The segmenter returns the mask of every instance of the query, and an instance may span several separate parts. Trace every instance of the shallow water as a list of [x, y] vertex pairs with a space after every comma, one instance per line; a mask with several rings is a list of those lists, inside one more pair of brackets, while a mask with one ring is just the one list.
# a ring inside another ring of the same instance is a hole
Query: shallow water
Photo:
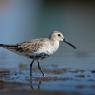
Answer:
[[[1, 87], [0, 92], [1, 94], [6, 88], [9, 92], [10, 88], [12, 91], [12, 86], [13, 88], [15, 83], [16, 85], [16, 91], [18, 87], [19, 88], [22, 90], [24, 90], [24, 89], [29, 91], [30, 90], [40, 92], [38, 91], [57, 92], [55, 91], [59, 92], [72, 94], [86, 95], [95, 95], [95, 59], [95, 55], [94, 53], [86, 55], [82, 55], [78, 53], [74, 54], [61, 55], [60, 56], [56, 55], [51, 57], [47, 59], [42, 61], [40, 65], [41, 65], [42, 69], [45, 74], [45, 77], [42, 77], [42, 75], [39, 71], [36, 63], [34, 63], [33, 68], [33, 73], [31, 81], [30, 82], [29, 71], [29, 64], [31, 61], [26, 58], [25, 60], [24, 58], [14, 54], [7, 56], [1, 57], [0, 64], [0, 89]], [[22, 61], [20, 60], [23, 59]], [[22, 62], [24, 63], [19, 63]], [[22, 85], [24, 86], [21, 86]]]
[[[30, 82], [29, 75], [29, 70], [25, 69], [21, 70], [14, 69], [8, 70], [2, 70], [2, 74], [0, 71], [1, 75], [0, 73], [0, 80], [4, 80], [2, 81], [11, 83], [15, 82], [13, 83], [19, 83], [23, 84], [23, 87], [19, 88], [21, 89], [25, 89], [27, 90], [31, 88], [35, 90], [39, 90], [37, 89], [48, 91], [60, 91], [72, 93], [80, 93], [82, 95], [87, 95], [91, 94], [95, 95], [95, 71], [89, 70], [78, 69], [68, 68], [58, 68], [56, 67], [51, 69], [51, 67], [49, 68], [50, 67], [46, 68], [43, 68], [44, 74], [45, 72], [45, 77], [42, 77], [42, 74], [38, 71], [36, 67], [34, 68], [33, 69], [33, 76], [31, 81]], [[5, 71], [7, 72], [4, 72]]]

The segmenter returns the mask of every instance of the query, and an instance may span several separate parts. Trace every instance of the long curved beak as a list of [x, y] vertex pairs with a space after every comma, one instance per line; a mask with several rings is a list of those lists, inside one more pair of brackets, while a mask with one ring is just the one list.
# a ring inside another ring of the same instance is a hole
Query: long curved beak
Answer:
[[78, 49], [76, 47], [64, 39], [63, 42], [67, 43], [69, 45], [75, 49]]

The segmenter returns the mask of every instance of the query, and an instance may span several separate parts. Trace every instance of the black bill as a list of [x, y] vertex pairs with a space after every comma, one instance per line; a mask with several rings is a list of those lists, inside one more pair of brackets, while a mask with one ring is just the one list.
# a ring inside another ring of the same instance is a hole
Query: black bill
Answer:
[[75, 49], [77, 49], [75, 46], [68, 42], [64, 39], [63, 42], [67, 43], [69, 45]]

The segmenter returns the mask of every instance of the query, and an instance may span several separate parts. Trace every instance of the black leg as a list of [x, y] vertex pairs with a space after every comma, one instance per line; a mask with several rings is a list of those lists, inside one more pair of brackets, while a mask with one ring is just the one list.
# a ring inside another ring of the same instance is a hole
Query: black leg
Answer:
[[43, 70], [42, 72], [39, 62], [40, 61], [36, 61], [38, 62], [38, 68], [42, 74], [44, 78], [44, 75]]
[[38, 90], [40, 90], [41, 83], [41, 79], [38, 84]]
[[32, 79], [30, 75], [30, 86], [32, 89], [33, 90], [34, 89]]
[[34, 60], [33, 60], [30, 65], [30, 79], [32, 75], [32, 66], [34, 62]]

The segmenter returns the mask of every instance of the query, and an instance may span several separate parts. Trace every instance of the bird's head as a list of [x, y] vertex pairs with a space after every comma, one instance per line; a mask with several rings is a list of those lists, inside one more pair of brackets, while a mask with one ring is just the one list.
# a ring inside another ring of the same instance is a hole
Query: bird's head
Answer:
[[55, 41], [59, 41], [60, 42], [61, 41], [66, 43], [75, 49], [76, 49], [76, 47], [67, 41], [66, 40], [64, 37], [64, 36], [61, 32], [57, 31], [55, 31], [51, 33], [49, 37], [51, 40]]

